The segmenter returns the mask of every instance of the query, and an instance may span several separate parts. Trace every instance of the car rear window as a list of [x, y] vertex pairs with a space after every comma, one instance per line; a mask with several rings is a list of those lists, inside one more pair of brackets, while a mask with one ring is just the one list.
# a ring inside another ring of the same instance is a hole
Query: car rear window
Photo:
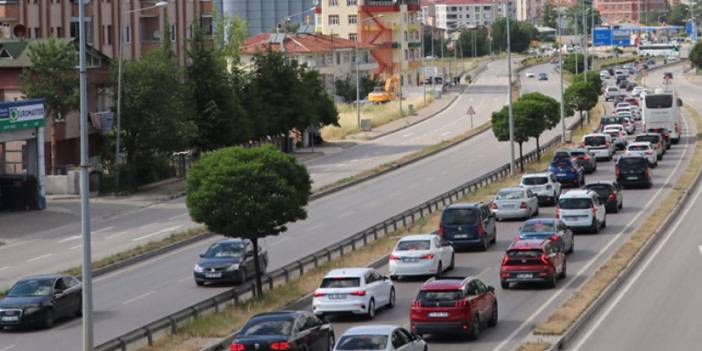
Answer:
[[463, 298], [463, 294], [461, 290], [442, 290], [440, 291], [420, 291], [417, 298], [420, 301], [424, 303], [439, 302], [452, 301], [459, 300]]
[[589, 146], [596, 146], [605, 145], [606, 143], [606, 138], [603, 136], [589, 136], [585, 138], [585, 144]]
[[568, 152], [562, 151], [560, 151], [555, 153], [553, 158], [556, 159], [564, 159], [562, 158], [569, 159], [571, 156], [572, 155]]
[[479, 217], [478, 210], [472, 209], [448, 209], [443, 212], [442, 217], [442, 223], [448, 225], [475, 224]]
[[597, 196], [604, 197], [609, 196], [609, 194], [613, 192], [611, 186], [604, 184], [598, 184], [594, 185], [588, 185], [584, 188], [594, 191], [599, 195]]
[[525, 185], [540, 185], [547, 184], [548, 182], [548, 178], [546, 177], [524, 177], [521, 182]]
[[555, 231], [555, 224], [552, 222], [528, 222], [523, 225], [522, 232], [529, 233], [551, 233]]
[[360, 278], [356, 277], [339, 277], [335, 278], [324, 278], [321, 284], [320, 288], [351, 288], [360, 286]]
[[645, 142], [658, 143], [659, 139], [660, 138], [656, 135], [641, 135], [636, 137], [635, 141], [640, 142]]
[[337, 350], [346, 350], [350, 351], [361, 350], [385, 350], [387, 345], [388, 337], [387, 335], [348, 335], [343, 337], [338, 342], [335, 348]]
[[622, 124], [622, 117], [607, 117], [601, 120], [603, 125], [614, 124]]
[[606, 133], [613, 137], [619, 137], [619, 134], [621, 134], [617, 131], [609, 131]]
[[587, 209], [592, 207], [592, 200], [589, 198], [561, 198], [559, 201], [559, 205], [560, 209]]
[[647, 95], [645, 98], [645, 103], [647, 108], [668, 108], [672, 107], [673, 103], [673, 96], [665, 94], [663, 95]]
[[431, 246], [430, 240], [403, 240], [398, 243], [396, 250], [399, 251], [403, 251], [424, 250], [429, 250]]
[[536, 258], [540, 257], [543, 253], [542, 250], [511, 250], [507, 251], [507, 256], [511, 258]]
[[639, 157], [621, 157], [618, 161], [618, 166], [625, 169], [630, 168], [634, 168], [645, 167], [647, 164], [647, 160], [643, 158]]
[[294, 320], [291, 318], [286, 318], [284, 319], [277, 319], [273, 320], [269, 319], [255, 319], [248, 322], [241, 331], [239, 335], [244, 336], [271, 335], [290, 335]]
[[504, 191], [499, 191], [496, 196], [496, 200], [516, 200], [525, 198], [525, 196], [524, 191], [520, 190], [502, 190]]
[[649, 147], [645, 145], [632, 145], [628, 147], [628, 150], [633, 151], [645, 151], [649, 149]]
[[573, 150], [572, 155], [578, 157], [585, 156], [586, 153], [583, 151], [574, 151]]

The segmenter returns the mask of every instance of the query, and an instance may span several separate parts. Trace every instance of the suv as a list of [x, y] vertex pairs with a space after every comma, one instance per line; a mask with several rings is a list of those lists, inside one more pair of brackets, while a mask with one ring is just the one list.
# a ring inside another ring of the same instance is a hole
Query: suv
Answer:
[[556, 217], [560, 219], [570, 228], [574, 230], [583, 229], [591, 231], [595, 233], [599, 233], [600, 229], [606, 227], [606, 209], [604, 204], [600, 202], [599, 196], [596, 192], [589, 190], [574, 190], [561, 195], [556, 212]]
[[615, 181], [595, 181], [597, 182], [592, 182], [585, 185], [584, 189], [591, 190], [597, 193], [601, 202], [605, 204], [607, 214], [608, 213], [617, 213], [623, 206], [623, 200], [622, 187]]
[[644, 155], [638, 154], [630, 154], [619, 157], [615, 165], [615, 169], [616, 179], [618, 183], [625, 187], [639, 185], [649, 188], [652, 186], [652, 178], [648, 160]]
[[595, 157], [590, 151], [584, 148], [571, 149], [571, 155], [573, 156], [573, 160], [583, 167], [586, 173], [594, 173], [597, 169], [597, 165]]
[[555, 287], [558, 279], [566, 277], [566, 256], [564, 252], [558, 249], [556, 244], [549, 239], [528, 239], [524, 240], [518, 240], [512, 243], [507, 250], [501, 264], [500, 271], [501, 288], [505, 289], [509, 289], [511, 283], [543, 282], [548, 283], [550, 287]]
[[412, 332], [419, 335], [428, 334], [440, 334], [451, 335], [462, 334], [474, 339], [478, 337], [482, 328], [486, 326], [496, 326], [498, 318], [497, 298], [493, 287], [486, 285], [477, 278], [469, 277], [437, 277], [430, 279], [423, 284], [416, 297], [412, 302], [410, 310], [410, 328]]
[[470, 247], [477, 247], [485, 252], [491, 243], [496, 243], [496, 220], [494, 215], [490, 210], [488, 205], [484, 203], [463, 203], [451, 205], [442, 210], [441, 218], [438, 233], [442, 239], [451, 243], [455, 248]]
[[663, 156], [665, 153], [666, 149], [663, 145], [664, 141], [662, 135], [657, 133], [650, 133], [640, 134], [635, 137], [635, 142], [650, 142], [651, 146], [655, 151], [657, 156], [657, 160], [662, 160]]
[[556, 179], [561, 183], [569, 183], [577, 187], [581, 186], [585, 182], [584, 169], [576, 162], [569, 159], [556, 159], [549, 164], [548, 171], [553, 173], [556, 175]]
[[617, 124], [623, 124], [624, 120], [624, 118], [619, 116], [608, 116], [602, 118], [600, 124], [600, 130], [604, 130], [608, 125]]
[[611, 137], [607, 134], [601, 133], [594, 133], [592, 134], [588, 134], [584, 136], [582, 141], [581, 146], [587, 149], [594, 154], [597, 160], [604, 159], [611, 160], [614, 154], [614, 149]]
[[520, 186], [530, 190], [535, 194], [536, 194], [540, 204], [547, 203], [554, 205], [556, 204], [557, 200], [561, 193], [561, 185], [557, 180], [555, 174], [548, 172], [543, 173], [532, 173], [523, 175], [521, 179]]

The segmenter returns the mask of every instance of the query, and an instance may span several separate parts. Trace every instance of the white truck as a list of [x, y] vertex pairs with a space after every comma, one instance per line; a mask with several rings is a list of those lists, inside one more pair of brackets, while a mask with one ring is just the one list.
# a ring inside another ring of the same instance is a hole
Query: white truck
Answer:
[[680, 108], [682, 105], [682, 100], [678, 98], [675, 92], [657, 92], [657, 93], [645, 95], [642, 100], [642, 120], [644, 133], [653, 128], [664, 128], [668, 130], [670, 134], [671, 143], [675, 144], [679, 142], [681, 130], [681, 115]]

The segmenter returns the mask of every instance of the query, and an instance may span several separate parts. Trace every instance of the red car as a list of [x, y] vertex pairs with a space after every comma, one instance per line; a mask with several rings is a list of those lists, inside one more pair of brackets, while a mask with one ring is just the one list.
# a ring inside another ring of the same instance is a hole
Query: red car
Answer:
[[529, 239], [514, 241], [507, 250], [501, 265], [500, 272], [501, 288], [508, 289], [512, 283], [544, 282], [555, 288], [558, 278], [566, 278], [566, 255], [549, 239]]
[[496, 325], [498, 318], [497, 299], [493, 287], [486, 285], [478, 279], [471, 277], [437, 277], [430, 279], [422, 285], [416, 298], [412, 303], [410, 313], [410, 327], [412, 332], [419, 335], [431, 334], [435, 335], [439, 334], [450, 335], [462, 334], [474, 339], [478, 337], [482, 328]]

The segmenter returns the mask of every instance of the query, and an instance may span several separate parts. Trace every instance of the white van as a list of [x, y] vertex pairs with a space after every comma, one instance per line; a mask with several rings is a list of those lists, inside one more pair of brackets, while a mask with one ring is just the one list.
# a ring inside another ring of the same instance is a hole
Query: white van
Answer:
[[675, 92], [662, 92], [660, 93], [648, 94], [643, 97], [641, 105], [642, 107], [642, 120], [644, 133], [650, 128], [665, 128], [669, 131], [671, 141], [674, 145], [679, 142], [681, 130], [681, 115], [680, 108], [682, 105], [682, 100], [678, 98]]

